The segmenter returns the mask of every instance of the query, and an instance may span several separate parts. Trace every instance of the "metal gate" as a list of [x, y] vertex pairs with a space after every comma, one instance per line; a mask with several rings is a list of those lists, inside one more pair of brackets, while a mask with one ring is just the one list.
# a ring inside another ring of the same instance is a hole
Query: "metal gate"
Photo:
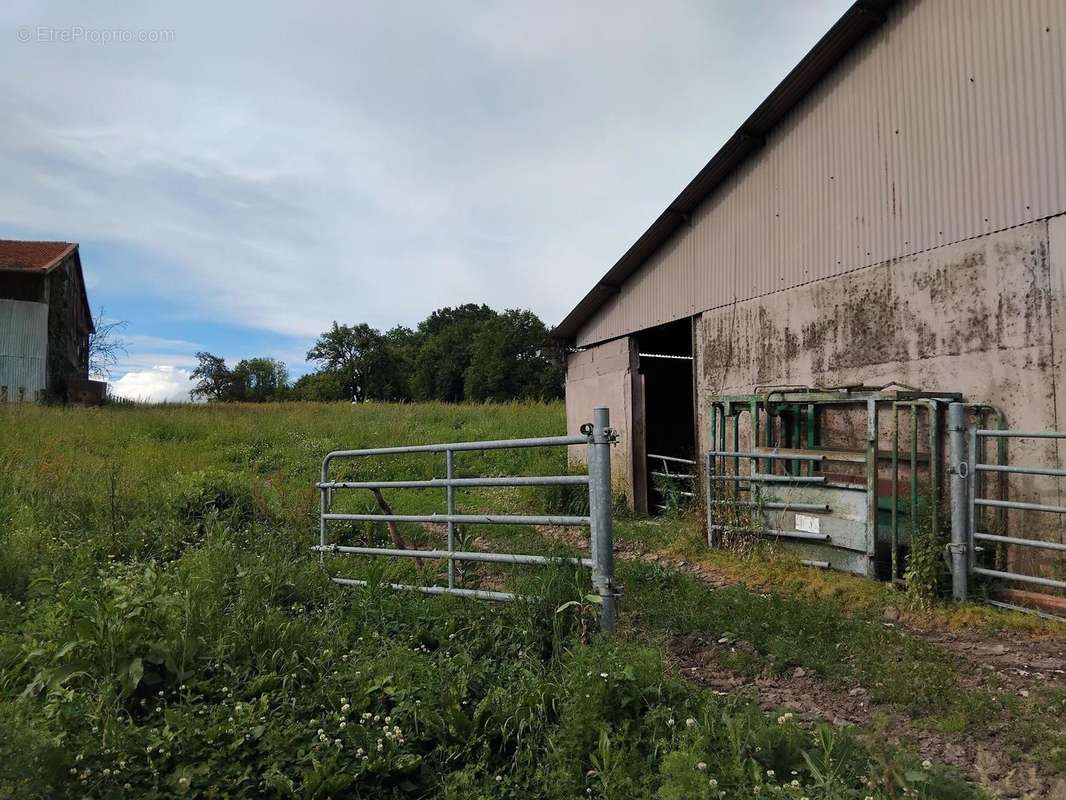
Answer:
[[[1002, 457], [1006, 448], [1000, 447], [996, 464], [983, 463], [984, 444], [988, 441], [1003, 442], [1020, 439], [1066, 439], [1066, 431], [1029, 431], [981, 429], [975, 425], [969, 432], [966, 459], [960, 458], [965, 428], [961, 411], [952, 407], [952, 461], [955, 466], [956, 482], [953, 486], [953, 512], [957, 506], [964, 513], [953, 516], [953, 551], [954, 594], [957, 599], [964, 599], [968, 593], [967, 580], [958, 576], [973, 575], [994, 579], [1014, 581], [1055, 589], [1066, 589], [1066, 581], [1009, 571], [1005, 568], [989, 568], [986, 556], [990, 545], [1004, 548], [1010, 546], [1066, 552], [1066, 543], [1055, 542], [1009, 535], [1006, 531], [1006, 511], [1013, 510], [1055, 515], [1066, 515], [1066, 506], [988, 497], [984, 496], [983, 477], [987, 475], [1026, 475], [1066, 478], [1066, 469], [1012, 464]], [[989, 509], [1001, 511], [998, 533], [989, 531], [986, 523]], [[1014, 607], [1008, 604], [990, 600], [995, 605]]]
[[[650, 474], [661, 488], [658, 493], [663, 501], [656, 505], [656, 511], [667, 511], [671, 510], [667, 500], [667, 495], [671, 493], [676, 494], [678, 498], [694, 498], [695, 483], [697, 478], [695, 469], [697, 462], [691, 459], [655, 454], [648, 454], [647, 458]], [[671, 462], [675, 465], [675, 471], [671, 471]]]
[[[710, 397], [710, 431], [712, 447], [705, 455], [708, 545], [716, 546], [725, 533], [753, 534], [777, 539], [804, 564], [894, 580], [900, 576], [900, 550], [908, 545], [919, 510], [931, 509], [934, 519], [941, 494], [940, 469], [940, 413], [947, 403], [960, 399], [957, 393], [923, 391], [897, 384], [832, 388], [793, 387], [766, 389], [755, 394]], [[928, 445], [919, 445], [919, 426], [926, 428]], [[880, 423], [891, 410], [891, 430]]]
[[[389, 584], [392, 589], [506, 602], [517, 599], [513, 593], [467, 589], [456, 585], [455, 562], [475, 562], [523, 565], [573, 564], [590, 569], [593, 589], [600, 605], [601, 627], [606, 631], [614, 630], [617, 594], [614, 579], [610, 447], [617, 437], [610, 427], [608, 408], [594, 408], [593, 422], [581, 426], [581, 435], [373, 448], [330, 452], [323, 458], [320, 483], [320, 540], [313, 550], [325, 553], [448, 561], [448, 586]], [[557, 558], [535, 555], [456, 550], [456, 528], [458, 524], [552, 525], [589, 527], [592, 558]], [[455, 491], [460, 488], [539, 486], [584, 485], [589, 487], [589, 516], [465, 514], [455, 512]], [[565, 447], [574, 445], [587, 445], [587, 472], [583, 475], [481, 477], [455, 477], [456, 453], [535, 447]], [[329, 543], [330, 521], [441, 523], [447, 524], [447, 549], [428, 550], [345, 546]], [[332, 481], [329, 475], [330, 465], [336, 461], [408, 453], [445, 454], [445, 477], [422, 480]], [[425, 515], [333, 513], [333, 493], [343, 490], [377, 490], [386, 489], [445, 489], [446, 512]], [[364, 581], [335, 577], [331, 579], [341, 585], [367, 585]]]

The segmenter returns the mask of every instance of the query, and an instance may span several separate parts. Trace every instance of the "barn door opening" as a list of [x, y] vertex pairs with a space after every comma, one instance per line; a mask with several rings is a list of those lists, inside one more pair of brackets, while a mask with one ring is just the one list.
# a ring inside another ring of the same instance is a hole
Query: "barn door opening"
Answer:
[[693, 333], [691, 319], [686, 319], [642, 331], [637, 336], [639, 368], [643, 386], [645, 456], [647, 460], [644, 471], [647, 483], [648, 510], [654, 514], [675, 507], [678, 501], [692, 494], [695, 490], [696, 432], [694, 390]]

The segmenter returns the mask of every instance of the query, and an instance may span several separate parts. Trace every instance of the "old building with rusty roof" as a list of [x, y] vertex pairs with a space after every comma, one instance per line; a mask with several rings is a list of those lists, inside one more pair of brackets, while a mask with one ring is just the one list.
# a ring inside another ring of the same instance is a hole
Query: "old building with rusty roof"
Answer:
[[94, 329], [77, 243], [0, 240], [0, 402], [79, 399], [94, 388], [89, 381], [89, 339]]

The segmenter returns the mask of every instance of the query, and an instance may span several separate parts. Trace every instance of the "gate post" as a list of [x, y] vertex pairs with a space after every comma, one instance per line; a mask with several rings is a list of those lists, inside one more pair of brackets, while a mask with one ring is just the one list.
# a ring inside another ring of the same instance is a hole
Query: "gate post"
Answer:
[[592, 570], [592, 585], [601, 602], [600, 620], [602, 630], [609, 633], [614, 631], [616, 619], [616, 598], [614, 582], [613, 535], [612, 527], [611, 462], [610, 445], [614, 438], [609, 426], [609, 410], [605, 407], [596, 407], [593, 412], [592, 432], [589, 440], [588, 451], [591, 555], [593, 563]]
[[951, 528], [951, 541], [950, 545], [953, 597], [957, 600], [965, 600], [968, 592], [969, 551], [968, 534], [968, 505], [967, 498], [968, 476], [968, 465], [965, 449], [965, 434], [966, 430], [965, 407], [964, 403], [954, 402], [948, 405], [950, 492]]

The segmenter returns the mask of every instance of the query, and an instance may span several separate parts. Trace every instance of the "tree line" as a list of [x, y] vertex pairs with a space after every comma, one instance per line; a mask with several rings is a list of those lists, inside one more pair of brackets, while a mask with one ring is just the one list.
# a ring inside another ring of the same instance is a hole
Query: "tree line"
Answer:
[[547, 326], [529, 310], [496, 311], [481, 303], [437, 309], [413, 329], [400, 325], [382, 332], [365, 323], [350, 325], [333, 322], [331, 328], [320, 335], [307, 353], [306, 360], [315, 364], [317, 369], [291, 382], [285, 363], [269, 357], [243, 359], [231, 368], [222, 357], [206, 352], [197, 353], [198, 365], [191, 375], [196, 382], [191, 396], [212, 401], [266, 402], [284, 400], [331, 401], [503, 401], [517, 399], [551, 400], [562, 397], [565, 371], [563, 350], [550, 341]]

